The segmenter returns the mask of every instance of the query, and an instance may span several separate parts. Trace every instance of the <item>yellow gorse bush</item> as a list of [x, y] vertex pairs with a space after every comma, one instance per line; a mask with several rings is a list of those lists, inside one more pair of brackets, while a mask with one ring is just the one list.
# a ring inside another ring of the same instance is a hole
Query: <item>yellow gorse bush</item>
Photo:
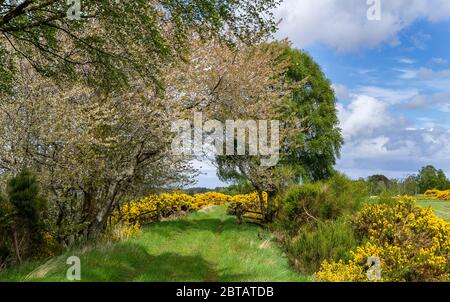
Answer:
[[[208, 192], [191, 196], [187, 194], [178, 192], [172, 193], [163, 193], [158, 195], [153, 194], [136, 201], [132, 201], [125, 203], [118, 209], [113, 212], [110, 221], [110, 226], [116, 228], [120, 226], [123, 234], [114, 237], [131, 237], [139, 233], [141, 226], [147, 223], [159, 220], [160, 218], [167, 217], [180, 212], [185, 212], [196, 211], [208, 206], [215, 205], [219, 205], [227, 203], [234, 204], [240, 203], [255, 211], [259, 210], [259, 201], [257, 193], [246, 194], [231, 196], [217, 192]], [[264, 191], [263, 195], [267, 204], [267, 195]]]
[[231, 196], [222, 193], [214, 192], [206, 192], [208, 193], [199, 194], [195, 194], [194, 197], [195, 202], [193, 203], [196, 208], [194, 209], [199, 209], [206, 206], [213, 205], [218, 205], [230, 202], [231, 198]]
[[392, 205], [382, 204], [368, 205], [356, 216], [354, 221], [357, 233], [368, 240], [356, 249], [350, 253], [350, 260], [346, 262], [324, 261], [316, 277], [320, 281], [368, 281], [366, 273], [369, 268], [366, 261], [371, 257], [378, 257], [381, 262], [381, 281], [448, 281], [450, 276], [450, 224], [434, 214], [431, 208], [416, 207], [413, 197], [401, 197]]
[[428, 190], [423, 194], [427, 197], [431, 199], [440, 200], [450, 200], [450, 190], [441, 190], [431, 189], [433, 190]]
[[[232, 215], [236, 215], [239, 213], [243, 214], [248, 211], [251, 211], [247, 215], [247, 217], [251, 217], [260, 219], [262, 218], [261, 209], [261, 205], [257, 191], [249, 194], [242, 194], [236, 195], [231, 197], [229, 206], [228, 207], [228, 213]], [[268, 207], [268, 194], [265, 192], [263, 192], [262, 195], [264, 203], [264, 207]]]

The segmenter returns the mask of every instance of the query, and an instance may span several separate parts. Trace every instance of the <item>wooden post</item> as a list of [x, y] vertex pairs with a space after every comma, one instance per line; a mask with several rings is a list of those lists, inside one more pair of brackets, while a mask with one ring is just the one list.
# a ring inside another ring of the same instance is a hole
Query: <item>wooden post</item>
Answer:
[[157, 204], [157, 211], [156, 218], [157, 222], [160, 222], [161, 220], [162, 215], [161, 214], [161, 208], [159, 204]]

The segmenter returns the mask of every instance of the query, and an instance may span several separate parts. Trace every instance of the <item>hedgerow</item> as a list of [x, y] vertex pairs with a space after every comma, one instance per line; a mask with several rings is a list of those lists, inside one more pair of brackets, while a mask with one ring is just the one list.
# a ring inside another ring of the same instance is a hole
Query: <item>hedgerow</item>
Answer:
[[[196, 211], [208, 206], [214, 205], [229, 204], [229, 213], [235, 215], [237, 208], [241, 208], [245, 211], [259, 211], [260, 207], [257, 193], [243, 194], [232, 196], [216, 192], [210, 192], [199, 194], [192, 196], [178, 192], [173, 193], [163, 193], [159, 195], [153, 194], [136, 201], [131, 201], [124, 204], [113, 212], [109, 225], [114, 238], [118, 238], [134, 236], [139, 233], [141, 226], [179, 213]], [[267, 193], [263, 192], [263, 196], [267, 204]]]

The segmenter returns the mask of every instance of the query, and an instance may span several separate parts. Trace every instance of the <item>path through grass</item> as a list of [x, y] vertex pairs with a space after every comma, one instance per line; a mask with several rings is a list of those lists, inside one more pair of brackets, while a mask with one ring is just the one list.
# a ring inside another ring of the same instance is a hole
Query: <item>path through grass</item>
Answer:
[[74, 252], [52, 259], [45, 263], [27, 263], [18, 270], [10, 270], [0, 274], [0, 281], [66, 281], [65, 274], [68, 267], [65, 262], [69, 255], [80, 256], [82, 281], [305, 281], [309, 278], [290, 270], [286, 259], [271, 238], [269, 233], [254, 225], [237, 225], [233, 217], [226, 215], [226, 206], [216, 206], [178, 220], [161, 222], [145, 228], [138, 238]]

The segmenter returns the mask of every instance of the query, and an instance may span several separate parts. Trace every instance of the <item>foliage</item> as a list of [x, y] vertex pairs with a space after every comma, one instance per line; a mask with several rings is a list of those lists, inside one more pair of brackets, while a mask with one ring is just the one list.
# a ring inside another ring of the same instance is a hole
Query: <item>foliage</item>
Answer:
[[309, 281], [309, 277], [291, 270], [286, 259], [276, 245], [270, 239], [271, 233], [252, 224], [237, 225], [234, 219], [226, 214], [226, 206], [216, 206], [206, 211], [196, 212], [175, 220], [154, 224], [142, 230], [142, 235], [125, 241], [106, 244], [100, 243], [88, 248], [74, 249], [61, 256], [25, 264], [20, 268], [10, 268], [0, 273], [0, 281], [16, 281], [23, 280], [31, 282], [40, 281], [55, 282], [66, 281], [67, 257], [73, 255], [79, 256], [82, 264], [82, 280], [86, 282], [113, 281], [129, 282], [134, 281], [153, 281], [162, 282], [166, 281], [191, 282], [195, 281], [216, 282], [251, 282]]
[[39, 184], [35, 175], [25, 168], [19, 174], [8, 180], [7, 189], [7, 197], [0, 196], [0, 268], [9, 261], [21, 263], [25, 260], [38, 256], [47, 255], [48, 249], [52, 243], [53, 239], [48, 235], [44, 221], [47, 209], [47, 205], [46, 201], [41, 194]]
[[421, 169], [417, 177], [417, 181], [420, 189], [420, 193], [424, 193], [427, 190], [434, 189], [443, 190], [450, 189], [450, 184], [443, 170], [439, 170], [432, 166], [426, 166]]
[[156, 84], [160, 84], [160, 72], [165, 65], [177, 61], [183, 61], [189, 48], [189, 41], [194, 36], [206, 39], [217, 37], [231, 44], [229, 32], [240, 39], [252, 42], [262, 35], [275, 31], [272, 11], [278, 4], [278, 0], [200, 0], [196, 1], [148, 0], [123, 1], [107, 0], [83, 0], [81, 8], [81, 20], [72, 20], [67, 17], [72, 5], [66, 5], [66, 1], [54, 0], [18, 0], [16, 1], [0, 1], [0, 88], [2, 93], [11, 86], [17, 70], [21, 68], [16, 58], [28, 60], [40, 74], [56, 79], [60, 83], [64, 80], [80, 80], [94, 87], [109, 91], [124, 88], [136, 77], [146, 78]]
[[302, 272], [306, 272], [311, 274], [317, 271], [324, 259], [339, 260], [348, 260], [349, 256], [349, 251], [357, 247], [358, 241], [354, 233], [352, 225], [344, 217], [339, 219], [320, 222], [315, 226], [306, 225], [300, 228], [298, 234], [294, 237], [285, 239], [285, 249], [290, 261], [296, 270]]
[[410, 175], [403, 180], [400, 185], [401, 187], [401, 194], [404, 195], [414, 196], [418, 194], [420, 190], [416, 175]]
[[325, 261], [317, 274], [317, 279], [323, 281], [366, 281], [367, 261], [368, 257], [378, 257], [381, 261], [381, 275], [382, 281], [448, 281], [450, 265], [450, 224], [434, 215], [431, 208], [416, 207], [414, 198], [409, 197], [398, 198], [392, 205], [384, 204], [377, 204], [367, 205], [355, 216], [354, 221], [358, 237], [367, 238], [366, 242], [351, 252], [351, 259], [347, 261]]
[[450, 202], [444, 202], [436, 200], [419, 200], [418, 198], [417, 203], [418, 206], [427, 207], [431, 207], [436, 215], [441, 218], [447, 221], [450, 221]]
[[430, 190], [426, 190], [424, 194], [427, 198], [435, 200], [450, 200], [450, 190], [445, 190], [443, 191], [439, 190], [434, 189]]
[[359, 242], [353, 227], [348, 218], [361, 207], [362, 203], [369, 197], [366, 183], [362, 181], [353, 181], [340, 174], [336, 174], [327, 181], [294, 186], [289, 189], [283, 199], [281, 211], [272, 227], [277, 238], [287, 255], [291, 264], [299, 271], [311, 273], [317, 271], [323, 261], [327, 259], [341, 260], [349, 258], [349, 250], [356, 247]]
[[[189, 183], [188, 175], [192, 176], [193, 171], [187, 158], [177, 158], [171, 155], [171, 140], [173, 136], [170, 132], [171, 122], [178, 112], [174, 104], [160, 97], [148, 98], [155, 92], [137, 80], [127, 93], [114, 95], [108, 94], [100, 94], [94, 89], [84, 86], [78, 85], [65, 89], [61, 89], [50, 81], [33, 72], [32, 68], [24, 63], [23, 76], [17, 84], [17, 96], [3, 106], [0, 115], [0, 163], [2, 180], [17, 173], [24, 164], [40, 173], [40, 182], [49, 202], [49, 218], [55, 238], [62, 244], [68, 246], [88, 238], [94, 238], [104, 231], [108, 217], [116, 206], [129, 198], [152, 188]], [[168, 82], [175, 84], [176, 79], [171, 78]]]
[[[230, 202], [228, 206], [228, 213], [232, 215], [241, 216], [247, 211], [251, 211], [257, 213], [261, 213], [261, 206], [259, 197], [257, 191], [249, 194], [241, 194], [235, 195], [230, 198]], [[265, 192], [262, 193], [265, 208], [268, 204], [268, 194]], [[260, 215], [259, 218], [263, 218]]]
[[310, 223], [315, 224], [321, 221], [334, 220], [346, 214], [350, 214], [359, 209], [362, 203], [367, 197], [368, 194], [366, 184], [358, 181], [353, 181], [340, 174], [335, 174], [328, 182], [318, 182], [295, 186], [287, 192], [283, 202], [283, 209], [278, 220], [278, 223], [284, 231], [295, 232], [302, 226]]
[[249, 181], [257, 192], [267, 192], [269, 196], [268, 208], [262, 210], [270, 221], [271, 200], [284, 189], [283, 173], [279, 173], [286, 165], [294, 171], [291, 178], [297, 182], [302, 178], [307, 179], [324, 179], [330, 177], [334, 171], [333, 166], [338, 155], [342, 141], [337, 119], [335, 105], [336, 100], [330, 82], [326, 80], [319, 66], [307, 54], [291, 48], [288, 43], [277, 42], [268, 46], [275, 51], [272, 59], [265, 66], [272, 69], [272, 79], [276, 82], [265, 87], [274, 87], [273, 91], [281, 91], [266, 100], [256, 96], [252, 98], [260, 101], [254, 106], [233, 106], [227, 105], [228, 110], [233, 111], [233, 115], [241, 118], [275, 120], [280, 120], [280, 161], [269, 167], [261, 166], [262, 156], [218, 156], [216, 160], [219, 178], [225, 181]]
[[[321, 68], [308, 53], [285, 45], [281, 58], [289, 61], [288, 69], [285, 74], [285, 80], [295, 86], [290, 95], [279, 109], [278, 118], [282, 123], [281, 127], [292, 129], [291, 134], [286, 142], [283, 154], [282, 162], [295, 168], [296, 176], [304, 181], [311, 181], [324, 180], [331, 177], [334, 173], [334, 165], [340, 154], [340, 150], [343, 143], [343, 138], [338, 123], [336, 108], [336, 98], [331, 83], [326, 77]], [[295, 116], [295, 121], [291, 118]]]
[[386, 176], [382, 175], [372, 175], [367, 178], [367, 183], [368, 181], [369, 187], [370, 195], [378, 195], [387, 190], [391, 187], [391, 180], [389, 180]]
[[247, 194], [252, 192], [255, 190], [252, 186], [248, 181], [242, 181], [231, 185], [225, 188], [221, 189], [221, 192], [228, 195], [235, 196], [233, 195], [243, 194]]
[[[114, 211], [110, 220], [110, 227], [113, 231], [113, 233], [119, 231], [114, 227], [117, 225], [121, 226], [125, 237], [136, 235], [139, 231], [141, 226], [182, 212], [187, 212], [196, 211], [209, 206], [228, 204], [229, 213], [236, 214], [233, 210], [239, 205], [248, 210], [258, 211], [259, 207], [259, 201], [257, 193], [242, 195], [231, 196], [216, 192], [209, 192], [192, 196], [178, 192], [173, 193], [165, 193], [158, 195], [151, 195], [136, 201], [132, 201], [125, 203], [119, 208]], [[267, 193], [264, 194], [267, 203]]]
[[[225, 53], [221, 59], [229, 63], [225, 71], [226, 74], [233, 74], [238, 80], [228, 77], [223, 77], [216, 91], [216, 95], [227, 101], [215, 104], [211, 117], [223, 123], [227, 120], [258, 121], [264, 120], [269, 121], [276, 120], [276, 107], [281, 105], [284, 98], [290, 93], [291, 87], [280, 78], [286, 71], [288, 61], [279, 59], [283, 50], [281, 45], [287, 44], [284, 42], [279, 44], [269, 43], [262, 43], [254, 47], [246, 48], [243, 52], [236, 55], [234, 52]], [[259, 193], [261, 207], [260, 211], [264, 213], [265, 219], [269, 219], [272, 198], [276, 195], [277, 189], [275, 179], [276, 175], [275, 166], [278, 160], [278, 141], [273, 142], [274, 135], [278, 129], [270, 129], [268, 138], [273, 154], [264, 155], [260, 152], [256, 155], [250, 155], [250, 147], [256, 147], [261, 151], [261, 146], [250, 145], [250, 139], [246, 139], [243, 148], [245, 154], [237, 154], [238, 147], [236, 143], [233, 144], [233, 155], [219, 155], [215, 158], [219, 179], [228, 182], [249, 182], [254, 189]], [[269, 201], [266, 209], [262, 197], [262, 192], [267, 192], [269, 196]], [[281, 142], [288, 132], [280, 129], [279, 135]], [[248, 66], [254, 66], [254, 69], [249, 69]], [[253, 133], [253, 138], [258, 134]], [[218, 154], [226, 154], [222, 151]]]
[[201, 193], [214, 192], [223, 192], [221, 191], [225, 188], [221, 187], [212, 188], [200, 187], [190, 187], [192, 188], [183, 189], [183, 193], [184, 192], [187, 194], [192, 196], [193, 195]]
[[442, 169], [439, 170], [432, 166], [427, 166], [422, 168], [421, 168], [417, 175], [416, 174], [410, 175], [403, 179], [389, 179], [383, 175], [373, 175], [367, 178], [371, 195], [379, 195], [386, 190], [398, 195], [405, 195], [414, 196], [421, 193], [423, 194], [426, 190], [434, 189], [445, 190], [450, 189], [450, 183]]
[[8, 199], [16, 211], [15, 216], [20, 221], [28, 224], [31, 229], [39, 229], [42, 224], [42, 214], [46, 208], [46, 201], [40, 195], [40, 188], [36, 176], [26, 169], [24, 169], [15, 177], [11, 178], [8, 182], [7, 191]]
[[[200, 102], [210, 117], [226, 112], [220, 110], [234, 100], [236, 109], [247, 97], [235, 98], [250, 81], [255, 85], [249, 92], [268, 97], [280, 93], [266, 87], [272, 87], [272, 65], [259, 69], [272, 59], [271, 50], [264, 46], [250, 46], [236, 40], [234, 51], [215, 40], [204, 41], [194, 38], [190, 44], [192, 52], [187, 59], [188, 63], [165, 66], [162, 75], [166, 84], [172, 88], [162, 95], [139, 78], [123, 93], [102, 93], [83, 84], [62, 89], [51, 81], [36, 74], [28, 63], [23, 62], [20, 80], [16, 84], [17, 94], [0, 110], [0, 165], [3, 179], [17, 173], [24, 164], [40, 172], [40, 179], [44, 191], [49, 198], [49, 219], [53, 226], [54, 236], [61, 244], [69, 246], [76, 242], [96, 237], [105, 230], [107, 220], [114, 208], [135, 196], [144, 196], [156, 188], [180, 187], [191, 183], [196, 172], [191, 165], [189, 156], [174, 156], [171, 145], [174, 134], [171, 130], [172, 121], [187, 118]], [[252, 61], [252, 68], [242, 68]]]

